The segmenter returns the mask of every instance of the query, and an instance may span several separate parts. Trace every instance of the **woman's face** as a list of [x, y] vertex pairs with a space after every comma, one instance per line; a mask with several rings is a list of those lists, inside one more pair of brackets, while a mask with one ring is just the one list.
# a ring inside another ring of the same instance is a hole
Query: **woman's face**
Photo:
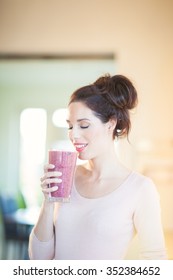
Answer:
[[67, 122], [69, 126], [69, 137], [79, 155], [79, 158], [85, 160], [93, 159], [103, 153], [109, 146], [112, 141], [112, 130], [110, 130], [111, 122], [102, 123], [100, 119], [94, 115], [93, 111], [88, 108], [84, 103], [80, 102], [74, 102], [69, 105], [68, 110], [68, 117]]

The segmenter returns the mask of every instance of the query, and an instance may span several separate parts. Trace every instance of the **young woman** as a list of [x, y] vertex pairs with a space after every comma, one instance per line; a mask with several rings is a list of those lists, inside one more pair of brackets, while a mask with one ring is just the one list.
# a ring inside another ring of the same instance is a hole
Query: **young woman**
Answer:
[[[131, 240], [137, 234], [140, 242], [139, 253], [139, 259], [166, 259], [165, 247], [160, 214], [159, 196], [153, 183], [150, 179], [125, 167], [118, 159], [115, 151], [114, 138], [127, 137], [130, 129], [130, 110], [137, 105], [137, 92], [129, 79], [122, 75], [108, 76], [98, 78], [93, 84], [80, 88], [72, 94], [68, 108], [69, 137], [76, 149], [81, 160], [85, 160], [85, 164], [76, 167], [75, 178], [70, 203], [52, 203], [47, 200], [48, 193], [58, 188], [58, 183], [61, 182], [61, 173], [47, 171], [54, 166], [46, 164], [44, 175], [41, 179], [42, 190], [45, 196], [38, 221], [30, 234], [29, 249], [30, 259], [79, 259], [83, 260], [115, 259], [120, 260], [125, 258]], [[48, 188], [47, 186], [52, 180], [56, 183], [57, 187]], [[56, 179], [50, 179], [53, 175]]]

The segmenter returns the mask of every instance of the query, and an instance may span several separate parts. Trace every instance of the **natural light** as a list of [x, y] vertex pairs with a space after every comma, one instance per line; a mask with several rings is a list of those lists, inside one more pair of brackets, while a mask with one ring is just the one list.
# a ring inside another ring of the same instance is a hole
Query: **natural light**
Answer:
[[32, 205], [36, 204], [38, 200], [37, 194], [38, 192], [38, 177], [40, 170], [40, 166], [43, 162], [45, 157], [46, 131], [47, 125], [47, 115], [46, 110], [38, 108], [28, 108], [23, 110], [20, 117], [20, 125], [21, 143], [20, 148], [21, 146], [20, 155], [21, 159], [20, 160], [20, 178], [22, 190], [25, 196], [28, 203]]

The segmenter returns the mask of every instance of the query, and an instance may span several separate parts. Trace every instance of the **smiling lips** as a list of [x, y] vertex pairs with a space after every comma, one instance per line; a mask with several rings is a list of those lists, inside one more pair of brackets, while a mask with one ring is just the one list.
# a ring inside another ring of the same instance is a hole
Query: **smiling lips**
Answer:
[[78, 143], [74, 143], [74, 145], [76, 149], [77, 152], [82, 152], [88, 144]]

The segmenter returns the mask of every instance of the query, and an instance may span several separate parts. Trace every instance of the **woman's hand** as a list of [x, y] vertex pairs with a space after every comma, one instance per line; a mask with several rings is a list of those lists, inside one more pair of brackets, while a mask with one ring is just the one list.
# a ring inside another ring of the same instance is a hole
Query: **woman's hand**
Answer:
[[[52, 168], [53, 170], [55, 166], [52, 164], [46, 164], [44, 167], [44, 174], [42, 178], [41, 176], [40, 182], [41, 180], [41, 185], [42, 191], [46, 199], [50, 196], [50, 193], [57, 190], [58, 188], [58, 183], [60, 183], [62, 182], [61, 178], [59, 178], [62, 174], [61, 172], [55, 171], [51, 171]], [[52, 183], [56, 184], [56, 186], [54, 185], [52, 188], [51, 185]]]

